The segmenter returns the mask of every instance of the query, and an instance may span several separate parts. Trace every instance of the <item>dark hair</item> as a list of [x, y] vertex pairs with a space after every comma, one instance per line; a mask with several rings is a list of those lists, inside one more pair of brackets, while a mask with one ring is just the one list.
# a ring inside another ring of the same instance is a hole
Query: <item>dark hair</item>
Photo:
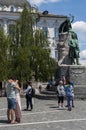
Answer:
[[18, 84], [21, 89], [21, 82], [18, 81]]
[[11, 76], [7, 79], [17, 80], [16, 79], [16, 78]]
[[71, 84], [71, 81], [69, 80], [68, 79], [67, 84]]
[[32, 82], [30, 81], [27, 82], [30, 86]]

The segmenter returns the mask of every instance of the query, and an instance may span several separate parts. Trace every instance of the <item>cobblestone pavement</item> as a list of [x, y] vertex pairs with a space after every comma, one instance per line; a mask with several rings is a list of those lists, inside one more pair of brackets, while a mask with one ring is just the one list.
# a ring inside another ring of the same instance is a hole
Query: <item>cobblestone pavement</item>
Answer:
[[[6, 98], [0, 97], [0, 130], [33, 130], [86, 130], [86, 101], [84, 100], [76, 100], [75, 103], [75, 108], [72, 109], [72, 111], [67, 111], [67, 108], [62, 109], [58, 109], [57, 106], [57, 100], [46, 100], [34, 99], [34, 109], [31, 111], [24, 111], [25, 105], [25, 98], [21, 98], [22, 104], [22, 119], [21, 123], [17, 124], [12, 124], [14, 125], [8, 124], [6, 122], [7, 118], [6, 115], [7, 103]], [[66, 102], [65, 103], [66, 105]]]

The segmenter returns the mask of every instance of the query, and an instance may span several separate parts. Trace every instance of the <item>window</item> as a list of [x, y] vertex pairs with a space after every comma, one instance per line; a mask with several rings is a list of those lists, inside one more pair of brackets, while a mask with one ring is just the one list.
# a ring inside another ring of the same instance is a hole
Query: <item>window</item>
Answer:
[[48, 28], [47, 27], [43, 27], [43, 30], [46, 37], [48, 37]]
[[52, 44], [52, 47], [55, 47], [54, 41]]
[[0, 12], [2, 9], [2, 7], [0, 3]]
[[59, 51], [55, 50], [55, 59], [59, 58], [58, 57], [58, 52]]
[[13, 24], [9, 24], [8, 28], [8, 32], [11, 37], [12, 41], [16, 41], [14, 40], [15, 38], [15, 25]]
[[54, 37], [57, 38], [58, 38], [58, 28], [54, 28]]
[[11, 13], [12, 12], [14, 12], [14, 7], [12, 5], [10, 8]]

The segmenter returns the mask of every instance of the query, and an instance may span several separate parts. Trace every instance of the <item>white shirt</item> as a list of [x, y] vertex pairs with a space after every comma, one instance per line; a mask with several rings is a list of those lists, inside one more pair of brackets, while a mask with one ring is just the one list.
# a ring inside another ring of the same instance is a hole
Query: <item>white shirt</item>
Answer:
[[28, 91], [32, 88], [29, 84], [27, 88], [24, 92], [26, 92], [27, 95], [28, 93]]

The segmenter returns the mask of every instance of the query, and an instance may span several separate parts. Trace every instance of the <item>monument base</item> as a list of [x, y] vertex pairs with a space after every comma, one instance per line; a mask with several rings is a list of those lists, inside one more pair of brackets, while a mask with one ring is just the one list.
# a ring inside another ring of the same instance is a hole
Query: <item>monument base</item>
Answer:
[[64, 75], [65, 77], [66, 78], [70, 78], [73, 82], [74, 80], [75, 85], [84, 85], [85, 87], [86, 83], [86, 77], [85, 79], [86, 75], [86, 66], [78, 65], [61, 65], [57, 67], [56, 74], [56, 80], [59, 81], [59, 79], [63, 77]]

